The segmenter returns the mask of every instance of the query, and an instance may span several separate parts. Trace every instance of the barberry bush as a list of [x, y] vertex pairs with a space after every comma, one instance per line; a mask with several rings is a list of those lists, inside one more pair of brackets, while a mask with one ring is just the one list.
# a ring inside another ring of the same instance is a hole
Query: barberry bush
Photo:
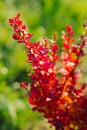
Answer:
[[85, 31], [84, 34], [79, 37], [78, 42], [74, 37], [74, 32], [71, 26], [67, 24], [65, 31], [62, 31], [62, 45], [61, 49], [58, 44], [58, 40], [56, 34], [54, 34], [52, 39], [44, 38], [42, 43], [39, 41], [35, 43], [32, 43], [31, 40], [32, 34], [26, 32], [26, 27], [20, 19], [20, 13], [14, 17], [9, 19], [9, 22], [11, 26], [12, 26], [14, 30], [14, 34], [12, 36], [18, 43], [23, 44], [25, 45], [28, 59], [27, 60], [28, 63], [32, 66], [32, 70], [28, 74], [31, 79], [31, 82], [27, 82], [23, 81], [24, 82], [20, 83], [21, 88], [23, 88], [27, 90], [27, 95], [29, 102], [32, 106], [32, 111], [37, 111], [42, 114], [45, 118], [47, 118], [49, 123], [56, 128], [54, 129], [57, 130], [87, 130], [87, 96], [85, 93], [86, 87], [87, 89], [87, 84], [85, 83], [80, 83], [79, 79], [81, 75], [81, 72], [78, 66], [81, 62], [81, 57], [85, 56], [84, 49], [84, 48], [87, 43], [87, 22], [85, 22], [83, 26]]

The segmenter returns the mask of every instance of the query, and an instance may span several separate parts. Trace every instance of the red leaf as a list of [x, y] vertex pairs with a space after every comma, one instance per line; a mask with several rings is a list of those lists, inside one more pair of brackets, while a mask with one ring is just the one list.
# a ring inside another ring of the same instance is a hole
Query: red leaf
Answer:
[[22, 88], [27, 88], [28, 84], [28, 82], [21, 82], [20, 85]]
[[52, 51], [55, 52], [59, 51], [58, 50], [58, 44], [55, 44], [50, 46]]
[[32, 98], [30, 96], [28, 99], [30, 103], [30, 104], [35, 105], [35, 104]]
[[11, 25], [12, 25], [14, 21], [14, 19], [9, 19], [10, 26]]
[[72, 29], [72, 26], [68, 25], [67, 24], [66, 29], [71, 37], [72, 37], [74, 33]]
[[22, 28], [24, 30], [26, 30], [26, 25], [23, 25]]
[[67, 24], [66, 29], [68, 32], [72, 31], [72, 28], [69, 24], [68, 26]]
[[19, 18], [21, 14], [19, 12], [15, 17], [15, 19], [18, 19]]
[[63, 42], [63, 47], [68, 50], [70, 48], [70, 44]]

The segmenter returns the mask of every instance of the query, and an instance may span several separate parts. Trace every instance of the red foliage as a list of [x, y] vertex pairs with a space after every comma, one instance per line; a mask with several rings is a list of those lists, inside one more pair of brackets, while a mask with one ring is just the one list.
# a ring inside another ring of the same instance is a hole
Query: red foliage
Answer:
[[[49, 44], [47, 37], [46, 39], [45, 37], [43, 43], [38, 42], [36, 43], [31, 43], [30, 39], [32, 35], [33, 34], [27, 34], [26, 31], [26, 27], [22, 22], [19, 17], [20, 17], [20, 14], [19, 14], [13, 18], [9, 19], [9, 22], [12, 27], [13, 25], [14, 31], [13, 38], [19, 42], [20, 43], [24, 43], [26, 47], [27, 51], [28, 60], [27, 61], [32, 64], [33, 73], [29, 75], [32, 80], [30, 84], [30, 88], [28, 100], [33, 106], [33, 111], [37, 111], [43, 114], [44, 117], [48, 119], [48, 122], [55, 126], [55, 130], [63, 130], [65, 129], [70, 130], [74, 130], [77, 125], [78, 129], [79, 130], [87, 130], [87, 95], [84, 95], [84, 91], [87, 86], [86, 84], [84, 84], [78, 83], [78, 79], [80, 76], [80, 70], [77, 69], [77, 66], [80, 62], [80, 58], [84, 55], [83, 48], [87, 41], [86, 34], [80, 38], [80, 42], [77, 44], [73, 44], [75, 43], [75, 39], [73, 36], [74, 32], [71, 26], [67, 25], [66, 27], [66, 31], [62, 33], [62, 37], [64, 41], [62, 43], [62, 48], [63, 48], [61, 53], [62, 54], [58, 53], [59, 48], [57, 42], [53, 38], [54, 42]], [[28, 90], [28, 83], [26, 82], [22, 82], [20, 86]], [[60, 62], [60, 66], [56, 68], [56, 61]], [[83, 26], [86, 28], [87, 24]]]

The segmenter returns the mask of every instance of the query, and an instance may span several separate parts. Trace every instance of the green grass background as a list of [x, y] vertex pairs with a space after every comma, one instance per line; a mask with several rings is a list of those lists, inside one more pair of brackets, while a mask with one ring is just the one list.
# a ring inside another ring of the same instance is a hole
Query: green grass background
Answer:
[[[74, 30], [75, 30], [75, 36], [78, 40], [80, 34], [83, 32], [83, 26], [82, 28], [85, 19], [87, 19], [87, 0], [0, 0], [0, 130], [51, 130], [46, 120], [42, 118], [42, 117], [39, 113], [31, 111], [31, 107], [28, 102], [27, 97], [24, 97], [25, 91], [20, 89], [20, 85], [18, 84], [22, 81], [26, 81], [29, 80], [27, 75], [27, 71], [31, 68], [30, 67], [25, 61], [27, 59], [25, 49], [23, 45], [19, 45], [13, 40], [11, 36], [13, 32], [12, 28], [9, 25], [8, 20], [9, 18], [15, 16], [19, 11], [21, 14], [21, 18], [27, 26], [27, 30], [28, 32], [32, 32], [34, 35], [32, 39], [33, 42], [40, 40], [42, 41], [43, 36], [50, 38], [52, 37], [53, 32], [57, 32], [58, 34], [59, 39], [61, 39], [61, 31], [64, 30], [66, 24], [68, 24], [72, 25]], [[86, 55], [84, 59], [83, 57], [83, 62], [82, 66], [84, 73], [84, 77], [83, 75], [82, 81], [86, 81], [87, 68], [87, 60]], [[58, 43], [61, 45], [61, 42]]]

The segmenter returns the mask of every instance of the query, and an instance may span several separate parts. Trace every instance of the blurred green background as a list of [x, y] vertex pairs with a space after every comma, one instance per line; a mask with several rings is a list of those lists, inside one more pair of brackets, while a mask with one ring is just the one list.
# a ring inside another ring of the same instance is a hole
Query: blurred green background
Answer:
[[[64, 30], [66, 24], [68, 24], [72, 25], [75, 31], [75, 37], [79, 39], [79, 35], [83, 32], [83, 28], [82, 26], [85, 19], [87, 19], [87, 0], [0, 0], [0, 130], [50, 130], [49, 126], [46, 120], [42, 118], [40, 114], [36, 112], [32, 112], [31, 107], [28, 102], [27, 97], [23, 96], [26, 92], [25, 91], [20, 89], [20, 85], [18, 84], [22, 81], [26, 81], [29, 80], [27, 74], [28, 69], [29, 71], [29, 65], [24, 61], [27, 59], [24, 46], [23, 45], [19, 45], [12, 39], [11, 35], [13, 34], [13, 30], [12, 29], [9, 25], [8, 20], [9, 18], [15, 16], [19, 11], [21, 14], [21, 18], [27, 26], [27, 30], [28, 32], [32, 32], [34, 35], [32, 39], [33, 42], [40, 40], [45, 36], [51, 38], [53, 32], [57, 32], [60, 40], [61, 36], [61, 31]], [[87, 73], [85, 61], [83, 62], [84, 70], [85, 68], [85, 72], [84, 81]], [[87, 61], [87, 58], [84, 60]]]

